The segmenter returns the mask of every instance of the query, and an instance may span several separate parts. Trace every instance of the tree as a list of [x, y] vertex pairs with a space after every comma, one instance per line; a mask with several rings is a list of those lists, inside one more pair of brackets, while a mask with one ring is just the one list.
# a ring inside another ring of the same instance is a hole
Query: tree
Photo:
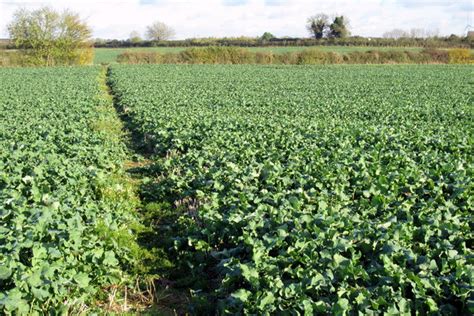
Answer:
[[20, 9], [15, 12], [13, 16], [13, 20], [7, 27], [11, 39], [14, 44], [27, 58], [29, 63], [48, 66], [62, 64], [82, 64], [92, 62], [93, 56], [93, 52], [91, 42], [91, 29], [80, 19], [79, 15], [67, 10], [60, 13], [48, 7], [44, 7], [39, 9], [33, 10]]
[[385, 32], [383, 35], [383, 38], [399, 39], [400, 38], [408, 38], [409, 36], [408, 32], [404, 31], [406, 30], [398, 29], [393, 29], [393, 30]]
[[425, 32], [425, 36], [428, 38], [434, 38], [439, 37], [439, 29], [435, 28], [437, 29], [426, 30]]
[[170, 27], [164, 23], [158, 21], [147, 27], [146, 33], [146, 37], [150, 40], [159, 41], [164, 40], [168, 40], [174, 37], [175, 33], [175, 31]]
[[142, 42], [142, 39], [140, 35], [137, 31], [133, 31], [130, 33], [129, 40], [130, 42], [134, 44], [136, 44]]
[[336, 16], [334, 19], [333, 23], [329, 26], [329, 36], [333, 38], [344, 38], [346, 37], [350, 34], [348, 28], [348, 19], [343, 16]]
[[275, 37], [272, 33], [268, 32], [265, 32], [261, 37], [260, 39], [263, 41], [269, 41], [275, 38]]
[[307, 28], [308, 30], [315, 39], [319, 39], [323, 38], [326, 34], [328, 29], [329, 19], [329, 18], [326, 14], [320, 13], [308, 18], [307, 23]]
[[426, 33], [425, 29], [421, 28], [412, 28], [409, 33], [411, 38], [424, 38], [426, 37]]

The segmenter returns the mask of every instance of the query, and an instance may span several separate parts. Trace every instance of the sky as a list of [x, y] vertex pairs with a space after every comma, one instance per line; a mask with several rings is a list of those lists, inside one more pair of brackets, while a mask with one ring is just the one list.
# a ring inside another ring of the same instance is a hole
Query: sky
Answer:
[[353, 35], [370, 36], [380, 36], [385, 32], [395, 28], [407, 29], [420, 28], [431, 30], [438, 30], [440, 35], [464, 34], [467, 24], [473, 26], [474, 0], [299, 0], [116, 0], [74, 0], [70, 1], [50, 0], [0, 0], [0, 38], [7, 38], [6, 26], [11, 19], [13, 12], [20, 8], [34, 9], [47, 5], [57, 10], [70, 9], [78, 13], [92, 27], [95, 38], [110, 38], [126, 39], [133, 30], [143, 34], [147, 26], [156, 21], [164, 22], [174, 28], [176, 32], [175, 39], [198, 37], [249, 36], [259, 36], [267, 31], [277, 36], [306, 37], [308, 33], [305, 26], [307, 17], [319, 13], [346, 15], [350, 21], [350, 30]]

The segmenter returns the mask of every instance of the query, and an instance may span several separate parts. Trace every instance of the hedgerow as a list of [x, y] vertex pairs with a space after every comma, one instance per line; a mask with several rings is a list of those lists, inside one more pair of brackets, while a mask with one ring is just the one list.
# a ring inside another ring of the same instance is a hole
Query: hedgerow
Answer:
[[214, 47], [195, 47], [186, 49], [178, 53], [170, 53], [164, 54], [157, 52], [124, 51], [117, 58], [118, 63], [131, 64], [295, 64], [300, 65], [323, 64], [424, 64], [437, 63], [466, 64], [473, 63], [474, 58], [469, 49], [453, 49], [449, 50], [435, 49], [424, 49], [419, 52], [394, 50], [383, 51], [379, 50], [355, 51], [345, 53], [331, 52], [314, 49], [308, 49], [295, 52], [278, 53], [266, 52], [252, 52], [244, 48], [234, 47]]

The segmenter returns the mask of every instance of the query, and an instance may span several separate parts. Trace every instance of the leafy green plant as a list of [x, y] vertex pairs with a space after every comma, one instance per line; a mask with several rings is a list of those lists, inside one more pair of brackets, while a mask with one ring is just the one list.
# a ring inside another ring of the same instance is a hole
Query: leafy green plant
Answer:
[[[111, 68], [110, 81], [118, 102], [154, 151], [149, 180], [142, 193], [150, 203], [149, 216], [174, 213], [177, 219], [167, 223], [169, 258], [175, 258], [177, 283], [192, 290], [196, 298], [194, 308], [195, 313], [275, 314], [291, 312], [297, 314], [441, 314], [472, 313], [472, 266], [473, 154], [473, 114], [470, 94], [471, 68], [467, 66], [223, 66], [188, 65], [130, 66], [117, 65]], [[170, 211], [162, 211], [162, 205], [169, 205]]]
[[2, 69], [0, 73], [0, 286], [0, 313], [13, 314], [57, 314], [75, 310], [84, 310], [91, 306], [97, 293], [109, 285], [127, 284], [130, 278], [126, 274], [134, 267], [141, 256], [133, 229], [139, 229], [137, 215], [133, 213], [137, 202], [132, 188], [124, 175], [121, 167], [125, 157], [124, 144], [117, 134], [120, 130], [113, 118], [115, 111], [101, 90], [98, 79], [103, 72], [97, 66], [84, 68]]

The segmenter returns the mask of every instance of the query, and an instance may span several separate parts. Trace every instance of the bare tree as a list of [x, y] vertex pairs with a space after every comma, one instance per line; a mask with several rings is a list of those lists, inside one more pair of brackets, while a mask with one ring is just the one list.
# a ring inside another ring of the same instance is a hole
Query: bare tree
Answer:
[[435, 28], [437, 29], [427, 30], [426, 30], [425, 34], [427, 38], [439, 37], [439, 29]]
[[327, 34], [329, 26], [329, 18], [326, 14], [322, 13], [320, 13], [308, 18], [307, 23], [307, 28], [311, 35], [316, 39], [321, 39]]
[[399, 29], [393, 29], [393, 30], [385, 32], [383, 35], [384, 38], [398, 39], [401, 38], [409, 37], [409, 35], [405, 30]]
[[412, 28], [409, 33], [411, 38], [424, 38], [426, 37], [426, 33], [424, 29], [422, 28]]
[[160, 41], [161, 40], [168, 40], [174, 37], [175, 33], [174, 29], [162, 22], [158, 21], [147, 27], [146, 33], [146, 37], [150, 40]]
[[384, 33], [383, 36], [385, 38], [391, 38], [395, 39], [402, 38], [425, 38], [436, 37], [440, 34], [438, 29], [431, 30], [427, 30], [423, 28], [412, 28], [408, 31], [407, 31], [400, 29], [394, 29], [390, 31]]

